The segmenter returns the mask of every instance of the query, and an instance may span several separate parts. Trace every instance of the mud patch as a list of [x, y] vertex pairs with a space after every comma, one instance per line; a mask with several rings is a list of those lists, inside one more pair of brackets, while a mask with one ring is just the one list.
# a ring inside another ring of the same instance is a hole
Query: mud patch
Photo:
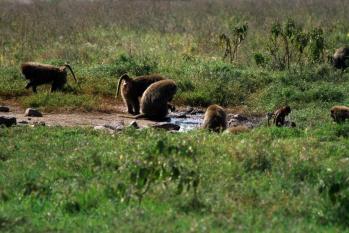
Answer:
[[[135, 120], [129, 117], [125, 117], [125, 112], [104, 113], [100, 112], [74, 112], [44, 113], [42, 118], [40, 116], [40, 122], [33, 118], [24, 116], [25, 109], [17, 107], [10, 107], [10, 111], [2, 113], [0, 115], [9, 117], [10, 116], [16, 118], [19, 125], [25, 125], [34, 126], [38, 125], [72, 127], [92, 127], [101, 126], [112, 129], [116, 125], [120, 125], [127, 126], [131, 124], [137, 124], [137, 128], [151, 127], [159, 123], [147, 120], [139, 119], [141, 120]], [[198, 129], [202, 124], [204, 116], [204, 112], [202, 110], [190, 109], [192, 111], [182, 111], [171, 113], [167, 122], [173, 124], [180, 126], [179, 132], [186, 132], [192, 130]], [[257, 127], [264, 121], [264, 117], [245, 116], [237, 114], [228, 114], [228, 119], [229, 127], [242, 125], [251, 128]]]

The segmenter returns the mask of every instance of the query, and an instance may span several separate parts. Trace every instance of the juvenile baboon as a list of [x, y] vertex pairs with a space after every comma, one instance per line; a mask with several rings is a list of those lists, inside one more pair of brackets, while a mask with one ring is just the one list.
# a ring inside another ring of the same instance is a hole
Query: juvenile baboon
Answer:
[[51, 91], [62, 90], [67, 81], [67, 73], [66, 68], [68, 68], [72, 74], [76, 83], [78, 82], [73, 71], [70, 65], [66, 64], [58, 67], [56, 66], [44, 64], [33, 62], [28, 62], [21, 65], [21, 71], [25, 78], [29, 80], [29, 82], [25, 88], [27, 89], [32, 87], [33, 92], [37, 92], [36, 88], [40, 85], [47, 84], [51, 84]]
[[349, 67], [349, 47], [342, 47], [338, 49], [337, 49], [334, 54], [333, 57], [333, 64], [335, 68], [344, 70], [345, 69], [348, 67]]
[[331, 108], [331, 116], [335, 122], [340, 123], [345, 122], [346, 119], [349, 119], [349, 107], [345, 106], [335, 106]]
[[165, 78], [159, 75], [150, 75], [140, 76], [133, 79], [131, 78], [126, 74], [125, 74], [120, 77], [118, 84], [116, 93], [116, 97], [117, 97], [120, 90], [121, 83], [123, 82], [123, 84], [121, 88], [121, 93], [123, 100], [124, 104], [127, 106], [128, 112], [129, 113], [135, 115], [139, 114], [140, 106], [139, 99], [143, 94], [146, 89], [153, 83], [162, 80], [166, 79]]
[[274, 124], [279, 127], [284, 126], [285, 126], [285, 117], [291, 112], [291, 108], [287, 105], [283, 107], [278, 109], [272, 113], [268, 113], [267, 115], [268, 119], [268, 125], [270, 125], [269, 121], [272, 117], [273, 119], [273, 124]]
[[236, 126], [230, 127], [223, 132], [225, 133], [238, 134], [240, 133], [249, 131], [249, 128], [248, 127], [243, 125], [238, 125], [240, 126]]
[[161, 120], [166, 117], [168, 113], [168, 109], [171, 109], [171, 112], [175, 110], [174, 106], [169, 103], [173, 98], [177, 91], [177, 87], [174, 81], [169, 79], [165, 80], [162, 80], [154, 83], [149, 86], [142, 95], [140, 107], [141, 107], [141, 114], [135, 116], [136, 119], [141, 118], [147, 118], [153, 120]]
[[226, 114], [224, 110], [221, 106], [217, 105], [210, 105], [207, 109], [205, 113], [202, 128], [211, 130], [212, 131], [216, 132], [220, 132], [226, 129], [227, 127], [227, 119]]

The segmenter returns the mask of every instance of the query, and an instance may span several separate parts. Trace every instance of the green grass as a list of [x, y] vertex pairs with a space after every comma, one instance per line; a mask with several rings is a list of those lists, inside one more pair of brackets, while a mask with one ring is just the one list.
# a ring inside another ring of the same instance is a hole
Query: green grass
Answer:
[[[330, 123], [311, 130], [272, 128], [262, 128], [238, 135], [228, 135], [212, 134], [201, 131], [177, 134], [171, 134], [161, 131], [148, 130], [138, 131], [130, 129], [114, 136], [88, 129], [73, 129], [36, 127], [38, 128], [18, 127], [0, 130], [1, 157], [0, 164], [0, 228], [2, 232], [42, 232], [46, 231], [83, 232], [89, 231], [114, 232], [186, 232], [190, 231], [219, 232], [237, 231], [252, 232], [342, 232], [346, 228], [349, 211], [347, 207], [347, 191], [349, 187], [347, 164], [349, 145], [348, 124], [336, 125]], [[130, 195], [130, 202], [125, 202], [124, 196], [120, 194], [120, 183], [130, 191], [139, 186], [131, 179], [134, 172], [146, 167], [156, 169], [158, 165], [150, 163], [153, 159], [166, 165], [177, 164], [183, 177], [188, 169], [197, 172], [200, 180], [197, 190], [196, 199], [192, 188], [178, 193], [179, 180], [167, 179], [163, 169], [159, 178], [154, 181], [144, 196], [140, 205], [136, 196]]]

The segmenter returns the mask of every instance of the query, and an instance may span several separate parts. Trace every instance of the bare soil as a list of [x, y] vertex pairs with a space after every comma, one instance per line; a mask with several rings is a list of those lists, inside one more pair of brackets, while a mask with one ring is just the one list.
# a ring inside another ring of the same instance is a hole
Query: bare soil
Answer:
[[[32, 117], [24, 116], [25, 109], [16, 104], [12, 103], [11, 105], [5, 105], [10, 108], [10, 112], [0, 112], [0, 116], [11, 116], [16, 117], [17, 123], [22, 125], [25, 124], [32, 125], [43, 124], [47, 126], [79, 127], [90, 127], [112, 125], [128, 125], [134, 121], [136, 121], [138, 126], [142, 128], [151, 126], [159, 122], [142, 119], [133, 120], [131, 115], [127, 114], [126, 109], [122, 104], [116, 105], [113, 106], [113, 111], [107, 112], [101, 112], [97, 111], [93, 112], [85, 112], [76, 110], [72, 111], [67, 110], [63, 111], [61, 109], [57, 112], [42, 112], [43, 117]], [[186, 108], [179, 108], [177, 112], [171, 113], [170, 112], [168, 122], [179, 125], [181, 127], [180, 131], [186, 131], [200, 127], [204, 116], [203, 111], [204, 109], [195, 108], [195, 112], [185, 114]], [[250, 128], [256, 127], [263, 121], [263, 117], [255, 116], [244, 117], [243, 121], [235, 117], [238, 115], [231, 113], [230, 108], [229, 111], [228, 118], [230, 126], [244, 125]]]

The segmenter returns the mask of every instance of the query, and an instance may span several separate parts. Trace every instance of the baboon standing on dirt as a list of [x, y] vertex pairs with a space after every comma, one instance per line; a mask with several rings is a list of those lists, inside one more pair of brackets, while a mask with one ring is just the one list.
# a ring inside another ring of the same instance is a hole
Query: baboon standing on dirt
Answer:
[[140, 106], [139, 99], [143, 94], [146, 89], [152, 84], [155, 82], [160, 81], [165, 79], [165, 78], [159, 75], [148, 75], [135, 77], [134, 79], [130, 78], [127, 74], [125, 74], [120, 77], [118, 84], [116, 93], [116, 97], [117, 97], [120, 90], [121, 83], [123, 82], [123, 84], [121, 88], [121, 93], [123, 100], [124, 104], [127, 106], [128, 112], [129, 113], [133, 115], [135, 115], [139, 114]]
[[70, 65], [66, 64], [62, 66], [57, 67], [52, 65], [43, 64], [34, 62], [28, 62], [21, 65], [21, 71], [25, 78], [29, 80], [29, 82], [25, 88], [27, 89], [31, 87], [34, 93], [38, 92], [37, 91], [37, 86], [45, 84], [51, 84], [51, 92], [59, 90], [62, 90], [64, 86], [67, 82], [67, 73], [66, 68], [68, 68], [72, 74], [76, 83], [78, 82], [73, 71]]
[[149, 86], [145, 91], [142, 96], [141, 101], [141, 114], [136, 116], [135, 119], [142, 118], [147, 118], [153, 120], [161, 120], [166, 117], [168, 113], [168, 109], [171, 109], [171, 112], [175, 110], [174, 106], [169, 103], [173, 98], [177, 91], [177, 87], [174, 81], [169, 79], [167, 80], [162, 80], [154, 83]]

